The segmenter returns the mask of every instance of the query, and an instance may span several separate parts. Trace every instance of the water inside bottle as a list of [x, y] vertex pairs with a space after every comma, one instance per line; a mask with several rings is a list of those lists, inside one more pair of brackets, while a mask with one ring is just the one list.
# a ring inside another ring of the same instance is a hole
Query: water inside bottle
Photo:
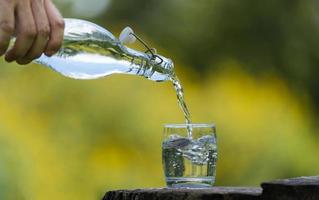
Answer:
[[95, 79], [118, 73], [141, 75], [146, 77], [154, 81], [162, 81], [167, 79], [167, 75], [161, 71], [154, 69], [143, 68], [143, 66], [148, 65], [147, 60], [137, 56], [133, 57], [126, 52], [119, 46], [116, 49], [107, 42], [96, 40], [90, 40], [76, 41], [65, 38], [63, 46], [59, 51], [59, 52], [51, 57], [44, 56], [44, 54], [35, 62], [48, 66], [64, 76], [76, 79]]

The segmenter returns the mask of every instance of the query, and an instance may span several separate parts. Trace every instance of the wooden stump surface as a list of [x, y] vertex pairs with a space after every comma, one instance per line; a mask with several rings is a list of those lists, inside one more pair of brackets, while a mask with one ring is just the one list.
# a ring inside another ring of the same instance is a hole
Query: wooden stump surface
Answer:
[[110, 191], [105, 194], [103, 200], [319, 200], [319, 176], [313, 176], [311, 177], [302, 177], [278, 180], [262, 183], [260, 187], [214, 187], [207, 189], [182, 189], [160, 188], [139, 189], [131, 190], [120, 190]]

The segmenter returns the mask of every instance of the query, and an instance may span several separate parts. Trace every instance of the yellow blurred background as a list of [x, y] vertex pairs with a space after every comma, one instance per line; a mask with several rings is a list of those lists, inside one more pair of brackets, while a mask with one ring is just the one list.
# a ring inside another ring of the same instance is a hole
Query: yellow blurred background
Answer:
[[[164, 123], [183, 123], [184, 119], [176, 98], [171, 82], [156, 83], [143, 78], [126, 75], [113, 75], [102, 79], [86, 81], [65, 78], [47, 68], [32, 64], [27, 67], [20, 67], [16, 64], [7, 64], [1, 58], [0, 79], [0, 199], [30, 199], [34, 200], [51, 199], [81, 200], [101, 199], [106, 191], [116, 189], [124, 189], [165, 186], [161, 162], [161, 143]], [[177, 46], [166, 47], [165, 38], [152, 37], [152, 27], [149, 23], [146, 29], [139, 28], [142, 35], [162, 53], [174, 60], [177, 73], [184, 87], [186, 100], [194, 122], [215, 123], [217, 128], [219, 159], [217, 165], [216, 185], [258, 185], [262, 181], [289, 177], [319, 174], [319, 148], [316, 103], [315, 97], [307, 87], [295, 86], [285, 74], [277, 71], [275, 63], [270, 70], [260, 69], [255, 71], [247, 68], [248, 64], [227, 52], [216, 61], [206, 56], [205, 67], [183, 58], [193, 54], [186, 47], [178, 50]], [[94, 0], [102, 6], [88, 11], [89, 16], [81, 16], [85, 9], [85, 1], [69, 1], [57, 1], [57, 5], [66, 16], [84, 18], [107, 27], [110, 31], [117, 33], [125, 22], [134, 24], [138, 27], [143, 27], [143, 23], [133, 17], [125, 19], [113, 1]], [[103, 13], [112, 13], [113, 8], [122, 20], [102, 23]], [[131, 6], [130, 1], [120, 1], [123, 8]], [[189, 6], [200, 6], [186, 0]], [[182, 49], [191, 54], [181, 55]], [[147, 3], [146, 1], [137, 1], [137, 5]], [[157, 24], [162, 18], [154, 18]], [[143, 12], [150, 10], [146, 5]], [[176, 5], [182, 2], [174, 1]]]

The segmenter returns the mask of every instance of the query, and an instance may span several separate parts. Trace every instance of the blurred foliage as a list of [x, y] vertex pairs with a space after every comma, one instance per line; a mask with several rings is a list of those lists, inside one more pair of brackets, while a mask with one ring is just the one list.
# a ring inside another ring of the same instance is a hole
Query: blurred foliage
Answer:
[[247, 0], [236, 1], [228, 0], [205, 0], [201, 1], [183, 0], [170, 0], [154, 1], [140, 0], [134, 1], [126, 0], [114, 1], [107, 11], [98, 18], [99, 23], [109, 26], [123, 24], [129, 24], [146, 35], [158, 44], [167, 48], [170, 52], [174, 52], [174, 58], [181, 60], [190, 67], [194, 68], [204, 76], [210, 68], [217, 68], [219, 63], [232, 58], [243, 64], [244, 69], [257, 73], [275, 72], [288, 81], [298, 90], [307, 90], [311, 95], [319, 108], [319, 91], [317, 87], [319, 83], [319, 79], [317, 79], [319, 59], [319, 42], [318, 38], [319, 32], [319, 2], [314, 0], [269, 0], [265, 1]]
[[[317, 83], [315, 66], [318, 60], [316, 35], [318, 31], [316, 10], [319, 4], [314, 1], [281, 0], [259, 1], [246, 0], [238, 1], [223, 0], [203, 1], [176, 0], [148, 1], [113, 0], [109, 2], [104, 13], [88, 19], [104, 26], [115, 33], [128, 23], [150, 44], [158, 48], [159, 52], [172, 58], [175, 62], [177, 72], [185, 90], [186, 99], [195, 122], [214, 122], [217, 126], [219, 157], [217, 169], [217, 185], [258, 185], [261, 181], [287, 177], [318, 174], [319, 162], [317, 156], [319, 149], [316, 107], [318, 103], [316, 87]], [[161, 144], [163, 123], [180, 123], [184, 121], [181, 111], [178, 106], [171, 83], [156, 83], [139, 77], [119, 75], [97, 80], [85, 81], [67, 79], [46, 68], [34, 65], [24, 68], [0, 60], [0, 199], [67, 199], [100, 199], [107, 190], [123, 188], [164, 187], [164, 179], [161, 163]], [[78, 17], [71, 12], [72, 0], [67, 0], [65, 4], [58, 4], [66, 17]]]

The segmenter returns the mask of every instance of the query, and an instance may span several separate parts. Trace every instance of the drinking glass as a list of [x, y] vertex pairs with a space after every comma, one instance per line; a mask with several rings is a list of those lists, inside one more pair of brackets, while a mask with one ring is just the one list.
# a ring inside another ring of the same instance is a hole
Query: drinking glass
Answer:
[[162, 160], [164, 172], [166, 180], [166, 184], [168, 187], [179, 188], [204, 188], [213, 186], [215, 179], [217, 155], [217, 147], [215, 126], [212, 124], [168, 124], [164, 126], [164, 139], [162, 145]]

